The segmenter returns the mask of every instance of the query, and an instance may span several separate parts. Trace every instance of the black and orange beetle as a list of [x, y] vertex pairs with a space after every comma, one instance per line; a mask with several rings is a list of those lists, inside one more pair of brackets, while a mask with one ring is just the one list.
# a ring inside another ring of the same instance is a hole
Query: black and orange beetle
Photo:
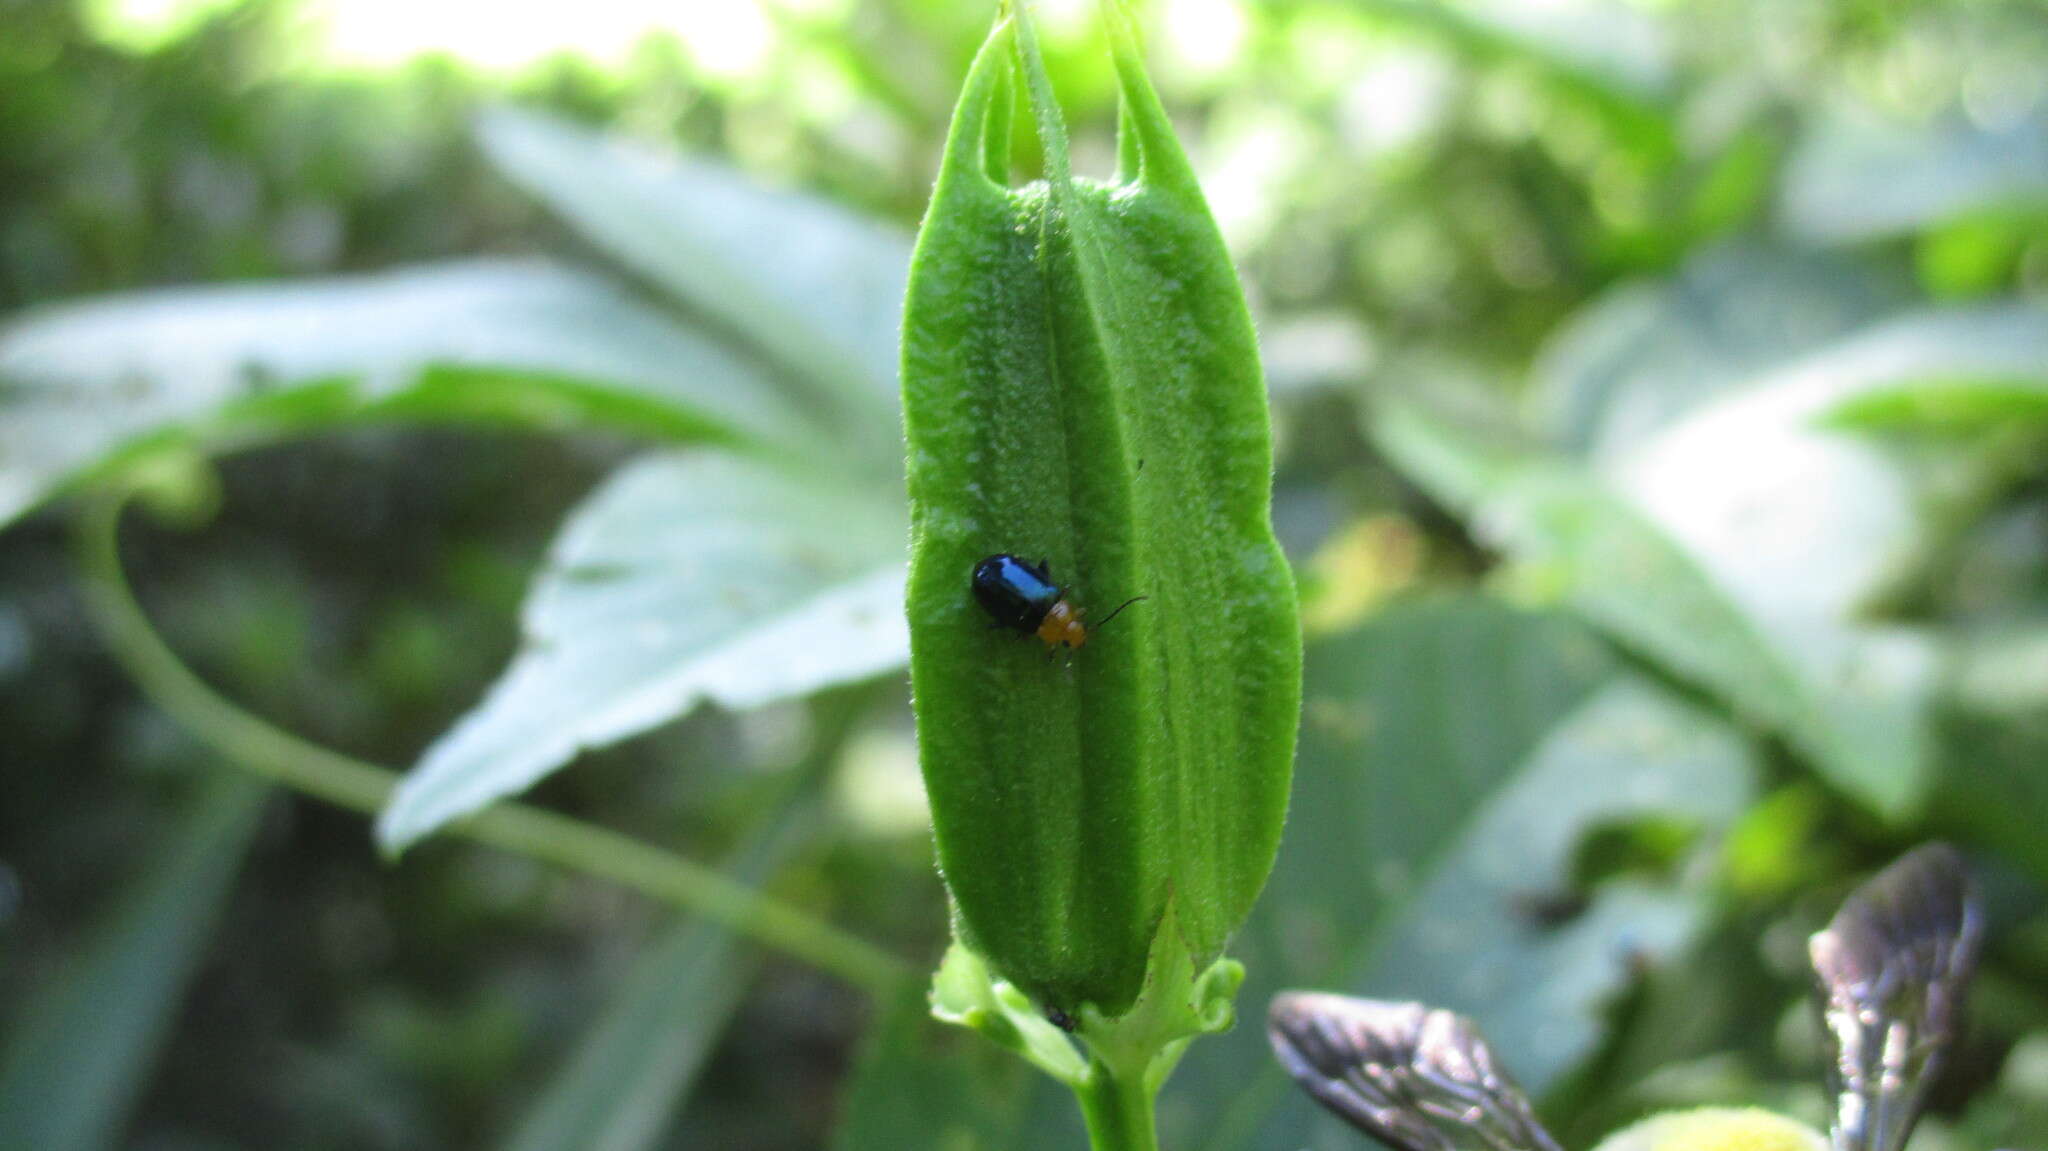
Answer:
[[[1066, 590], [1053, 582], [1047, 560], [1042, 559], [1035, 565], [1008, 553], [988, 556], [977, 564], [972, 575], [972, 590], [977, 600], [998, 626], [1026, 635], [1035, 635], [1053, 651], [1063, 644], [1071, 650], [1085, 645], [1090, 632], [1080, 619], [1086, 612], [1066, 599]], [[1129, 605], [1148, 597], [1138, 595], [1120, 605], [1094, 627], [1101, 628]]]

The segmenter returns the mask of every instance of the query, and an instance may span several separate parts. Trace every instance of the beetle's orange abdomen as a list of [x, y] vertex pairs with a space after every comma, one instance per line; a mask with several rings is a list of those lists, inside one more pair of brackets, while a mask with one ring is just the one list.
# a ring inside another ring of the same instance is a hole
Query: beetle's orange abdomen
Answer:
[[1080, 613], [1063, 599], [1054, 604], [1047, 612], [1036, 631], [1036, 635], [1052, 649], [1064, 644], [1070, 648], [1079, 648], [1086, 642], [1087, 632], [1080, 620]]

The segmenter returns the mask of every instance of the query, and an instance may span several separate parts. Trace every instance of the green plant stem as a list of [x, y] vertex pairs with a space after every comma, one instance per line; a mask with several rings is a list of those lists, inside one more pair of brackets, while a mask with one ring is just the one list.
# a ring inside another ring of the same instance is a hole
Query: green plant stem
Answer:
[[[127, 497], [125, 492], [90, 501], [78, 519], [76, 541], [90, 614], [117, 660], [156, 706], [234, 764], [257, 775], [316, 798], [370, 815], [380, 810], [399, 779], [394, 772], [308, 742], [246, 712], [215, 692], [181, 661], [157, 633], [134, 596], [119, 559], [118, 532]], [[704, 916], [878, 995], [894, 994], [912, 974], [908, 964], [876, 946], [704, 866], [622, 834], [519, 803], [500, 803], [448, 827], [445, 833], [620, 884], [681, 909]]]
[[1091, 1059], [1087, 1080], [1075, 1087], [1093, 1151], [1158, 1151], [1154, 1111], [1154, 1091], [1142, 1069], [1120, 1074], [1099, 1057]]

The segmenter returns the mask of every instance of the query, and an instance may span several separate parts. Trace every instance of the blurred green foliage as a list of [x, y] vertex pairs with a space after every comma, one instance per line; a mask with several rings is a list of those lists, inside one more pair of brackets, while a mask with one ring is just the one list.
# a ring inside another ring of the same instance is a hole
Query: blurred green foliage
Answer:
[[[1799, 946], [1859, 872], [1927, 834], [1956, 837], [1985, 871], [1995, 930], [1971, 1038], [1919, 1147], [2041, 1146], [2048, 1118], [2048, 855], [2048, 445], [2040, 316], [2048, 286], [2048, 18], [2031, 0], [1508, 5], [1408, 0], [1160, 4], [1153, 67], [1255, 301], [1281, 441], [1276, 523], [1301, 575], [1313, 644], [1295, 817], [1272, 888], [1242, 941], [1257, 995], [1283, 979], [1448, 1001], [1475, 1014], [1579, 1144], [1659, 1105], [1766, 1102], [1811, 1117], [1821, 1104]], [[640, 899], [503, 854], [431, 840], [387, 868], [357, 816], [274, 795], [251, 833], [227, 828], [212, 755], [143, 701], [83, 625], [58, 502], [6, 528], [0, 578], [0, 1066], [61, 1047], [64, 989], [120, 965], [124, 928], [180, 901], [151, 877], [204, 872], [181, 902], [216, 927], [188, 982], [99, 1042], [110, 1072], [80, 1077], [106, 1146], [408, 1148], [496, 1145], [538, 1128], [532, 1100], [560, 1097], [627, 995], [665, 955], [704, 996], [705, 1045], [668, 1043], [674, 1078], [637, 1080], [633, 1146], [806, 1147], [844, 1147], [1041, 1146], [1073, 1138], [1065, 1101], [950, 1050], [925, 1027], [795, 964], [747, 951], [730, 971], [692, 968], [712, 946]], [[334, 65], [289, 2], [231, 4], [149, 42], [107, 39], [99, 10], [55, 0], [0, 0], [0, 314], [0, 359], [56, 300], [162, 285], [368, 272], [455, 256], [558, 254], [744, 365], [754, 398], [872, 363], [818, 352], [876, 302], [824, 291], [719, 300], [721, 285], [808, 284], [802, 259], [746, 261], [774, 237], [734, 233], [709, 284], [671, 275], [603, 192], [675, 220], [673, 188], [487, 159], [470, 127], [480, 108], [510, 98], [816, 196], [800, 211], [906, 231], [922, 209], [954, 91], [990, 12], [933, 0], [771, 6], [773, 39], [744, 75], [659, 36], [610, 67], [566, 56], [505, 73], [434, 57], [384, 71]], [[477, 702], [516, 650], [520, 607], [591, 583], [543, 558], [565, 516], [631, 541], [664, 513], [617, 493], [674, 462], [657, 456], [596, 487], [649, 441], [700, 434], [567, 404], [543, 386], [460, 431], [423, 407], [346, 428], [301, 411], [296, 436], [222, 454], [198, 480], [198, 523], [132, 526], [126, 561], [172, 646], [246, 708], [326, 745], [391, 764], [411, 764]], [[920, 960], [934, 958], [946, 925], [924, 826], [886, 798], [912, 777], [901, 688], [875, 687], [842, 750], [822, 704], [651, 711], [533, 793], [537, 801], [703, 859], [727, 858], [803, 792], [829, 813], [771, 888]], [[1194, 1055], [1161, 1120], [1174, 1147], [1350, 1146], [1286, 1091], [1248, 1027]], [[1049, 52], [1084, 172], [1110, 168], [1114, 90], [1083, 7], [1051, 12]], [[117, 377], [72, 395], [74, 423], [109, 446], [154, 425], [134, 414], [158, 385]], [[871, 477], [876, 524], [838, 559], [866, 562], [894, 528], [884, 480]], [[0, 423], [46, 398], [0, 378]], [[248, 839], [231, 888], [206, 845]], [[893, 433], [877, 418], [853, 447], [886, 458]], [[653, 589], [720, 611], [680, 574]], [[1445, 935], [1446, 908], [1485, 927]]]

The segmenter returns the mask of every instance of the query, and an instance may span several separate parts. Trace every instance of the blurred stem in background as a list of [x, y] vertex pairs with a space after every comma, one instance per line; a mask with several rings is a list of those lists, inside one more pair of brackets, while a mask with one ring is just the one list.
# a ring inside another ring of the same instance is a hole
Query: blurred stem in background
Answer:
[[[124, 484], [83, 500], [76, 522], [76, 550], [90, 615], [114, 656], [153, 704], [237, 767], [319, 799], [368, 814], [379, 812], [398, 780], [398, 774], [303, 740], [246, 712], [207, 686], [165, 643], [134, 596], [119, 558], [119, 530], [122, 514], [135, 491]], [[683, 910], [702, 915], [760, 943], [786, 953], [879, 997], [894, 993], [913, 972], [902, 960], [801, 910], [682, 857], [622, 834], [522, 804], [500, 803], [448, 828], [450, 834], [622, 885]], [[855, 698], [826, 704], [819, 740], [836, 740], [860, 711]]]

